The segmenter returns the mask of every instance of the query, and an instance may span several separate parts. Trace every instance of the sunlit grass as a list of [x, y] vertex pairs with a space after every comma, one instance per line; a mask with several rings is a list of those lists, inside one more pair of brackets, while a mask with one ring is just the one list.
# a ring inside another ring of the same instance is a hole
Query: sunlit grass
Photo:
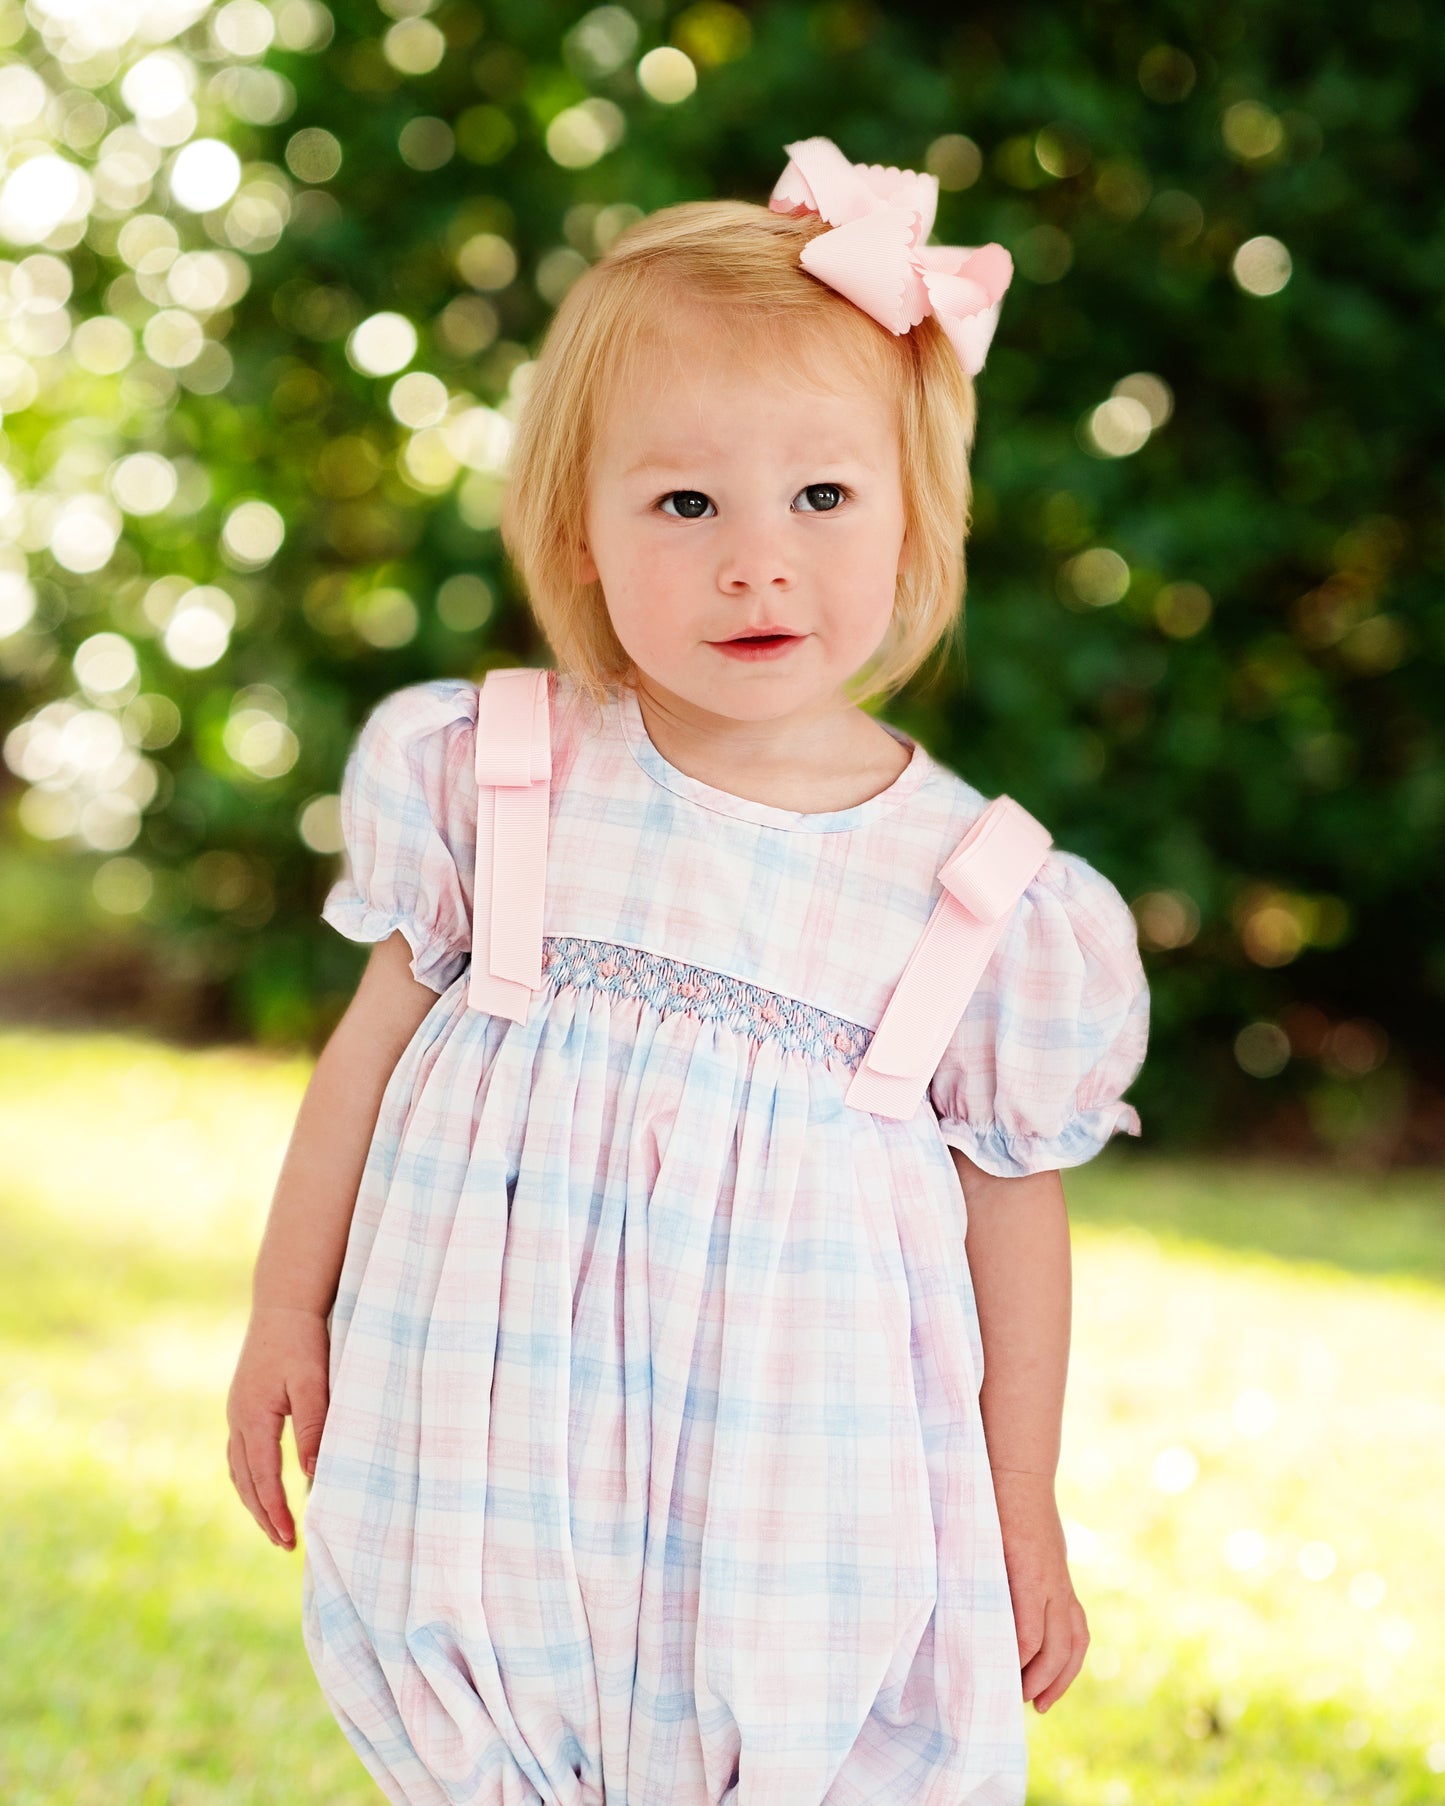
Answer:
[[[1059, 1497], [1093, 1641], [1083, 1674], [1046, 1718], [1029, 1713], [1033, 1806], [1292, 1806], [1324, 1800], [1434, 1806], [1445, 1798], [1445, 1202], [1434, 1174], [1387, 1180], [1117, 1158], [1114, 1149], [1068, 1178], [1074, 1237], [1075, 1329]], [[235, 1050], [184, 1052], [122, 1037], [0, 1032], [0, 1308], [4, 1539], [0, 1546], [0, 1796], [8, 1806], [339, 1806], [381, 1799], [321, 1701], [300, 1639], [300, 1561], [265, 1540], [231, 1490], [225, 1459], [224, 1396], [245, 1323], [251, 1261], [308, 1065]], [[288, 1441], [286, 1483], [299, 1518], [306, 1491]]]

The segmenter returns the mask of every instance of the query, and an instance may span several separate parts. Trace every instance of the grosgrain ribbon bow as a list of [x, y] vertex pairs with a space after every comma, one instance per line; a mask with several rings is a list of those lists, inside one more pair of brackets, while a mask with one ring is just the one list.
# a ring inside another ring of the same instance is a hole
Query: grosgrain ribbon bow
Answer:
[[970, 377], [981, 371], [1014, 270], [1010, 253], [996, 242], [979, 247], [927, 246], [937, 210], [938, 177], [895, 167], [850, 163], [831, 139], [816, 137], [784, 146], [790, 158], [770, 197], [770, 210], [794, 216], [816, 212], [835, 229], [811, 240], [800, 253], [801, 265], [896, 334], [906, 332], [932, 310]]

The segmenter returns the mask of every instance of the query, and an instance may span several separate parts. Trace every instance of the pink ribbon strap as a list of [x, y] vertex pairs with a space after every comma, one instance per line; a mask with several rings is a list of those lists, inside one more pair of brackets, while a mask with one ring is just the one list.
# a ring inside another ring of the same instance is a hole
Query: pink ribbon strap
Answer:
[[1039, 871], [1053, 840], [1046, 828], [1012, 798], [1001, 794], [988, 804], [939, 871], [943, 891], [906, 964], [844, 1098], [847, 1106], [906, 1121], [914, 1115], [953, 1033], [1020, 896]]
[[981, 371], [1014, 270], [1010, 253], [996, 242], [979, 247], [928, 246], [940, 191], [937, 176], [899, 168], [850, 163], [831, 139], [815, 137], [784, 146], [790, 158], [769, 199], [770, 209], [787, 215], [818, 214], [835, 230], [813, 237], [800, 252], [801, 265], [896, 334], [903, 334], [932, 311], [970, 377]]
[[479, 693], [475, 751], [478, 804], [476, 860], [473, 894], [473, 945], [467, 1000], [469, 1007], [520, 1022], [525, 1020], [532, 992], [541, 986], [542, 923], [547, 857], [551, 755], [549, 670], [503, 667], [487, 672]]

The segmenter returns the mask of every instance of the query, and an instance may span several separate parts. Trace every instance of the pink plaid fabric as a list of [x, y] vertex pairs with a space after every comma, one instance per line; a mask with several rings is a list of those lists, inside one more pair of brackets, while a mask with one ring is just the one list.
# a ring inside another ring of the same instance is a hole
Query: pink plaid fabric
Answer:
[[346, 870], [325, 901], [324, 919], [359, 942], [405, 934], [415, 975], [439, 994], [388, 1083], [359, 1193], [331, 1322], [331, 1402], [305, 1518], [304, 1637], [324, 1695], [359, 1756], [391, 1801], [432, 1806], [1021, 1806], [1028, 1766], [1017, 1645], [978, 1400], [983, 1358], [950, 1143], [999, 1175], [1078, 1165], [1139, 1118], [1121, 1096], [1143, 1061], [1149, 1004], [1130, 911], [1108, 879], [1055, 847], [1018, 904], [913, 1120], [845, 1108], [843, 1093], [940, 890], [935, 875], [987, 800], [914, 743], [910, 765], [885, 792], [849, 810], [803, 815], [740, 799], [686, 776], [660, 757], [625, 691], [596, 718], [564, 676], [556, 681], [542, 984], [523, 1023], [466, 1008], [474, 854], [476, 686], [457, 678], [414, 685], [383, 699], [361, 729], [342, 780]]

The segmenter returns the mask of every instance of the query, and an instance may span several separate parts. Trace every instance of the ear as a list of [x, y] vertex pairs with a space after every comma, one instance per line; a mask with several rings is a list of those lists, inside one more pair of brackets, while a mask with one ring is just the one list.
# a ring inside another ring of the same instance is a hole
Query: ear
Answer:
[[579, 548], [576, 565], [577, 580], [583, 584], [589, 584], [600, 580], [600, 574], [589, 550], [584, 544]]

